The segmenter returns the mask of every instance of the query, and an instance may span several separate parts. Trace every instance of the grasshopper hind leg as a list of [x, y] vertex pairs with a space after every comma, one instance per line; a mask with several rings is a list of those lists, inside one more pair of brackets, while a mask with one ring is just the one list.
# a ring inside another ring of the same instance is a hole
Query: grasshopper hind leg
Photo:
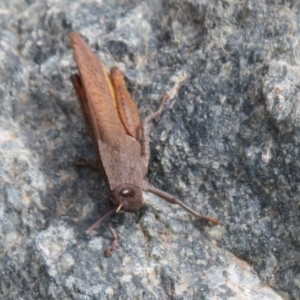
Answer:
[[152, 120], [159, 117], [163, 111], [165, 103], [169, 96], [168, 94], [165, 94], [162, 99], [161, 102], [157, 111], [153, 113], [149, 116], [143, 121], [142, 132], [141, 146], [142, 152], [142, 156], [145, 162], [146, 166], [148, 166], [150, 158], [150, 124]]

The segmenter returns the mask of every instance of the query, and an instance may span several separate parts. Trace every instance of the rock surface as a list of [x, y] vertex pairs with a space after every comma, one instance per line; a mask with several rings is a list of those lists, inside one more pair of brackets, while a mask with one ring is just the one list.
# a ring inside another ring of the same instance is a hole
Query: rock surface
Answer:
[[[300, 5], [295, 1], [202, 1], [190, 0], [120, 1], [13, 0], [0, 2], [0, 191], [1, 299], [300, 299], [300, 242], [299, 193], [300, 165], [298, 161], [300, 138], [299, 41]], [[119, 246], [111, 258], [105, 258], [103, 253], [111, 241], [108, 231], [102, 226], [91, 236], [86, 236], [85, 231], [105, 209], [108, 191], [99, 174], [91, 170], [74, 168], [74, 162], [82, 157], [94, 159], [92, 144], [69, 78], [76, 70], [68, 39], [70, 29], [81, 33], [108, 68], [118, 66], [125, 74], [128, 85], [143, 118], [156, 109], [163, 94], [168, 91], [173, 96], [159, 122], [155, 122], [152, 131], [151, 158], [148, 177], [151, 183], [177, 196], [197, 211], [219, 219], [221, 224], [214, 228], [197, 221], [180, 208], [171, 206], [155, 196], [145, 193], [145, 207], [137, 215], [121, 213], [111, 220], [120, 240]]]

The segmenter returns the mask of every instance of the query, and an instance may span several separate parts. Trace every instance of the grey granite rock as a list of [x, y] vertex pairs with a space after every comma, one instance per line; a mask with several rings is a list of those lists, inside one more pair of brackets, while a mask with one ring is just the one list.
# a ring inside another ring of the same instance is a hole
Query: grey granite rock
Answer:
[[[300, 4], [296, 1], [209, 1], [183, 0], [129, 1], [12, 0], [0, 2], [0, 191], [1, 299], [300, 299], [299, 196], [300, 165], [298, 161], [300, 137], [299, 82]], [[220, 226], [211, 227], [196, 220], [181, 209], [170, 205], [150, 194], [145, 194], [145, 207], [137, 215], [121, 213], [111, 219], [120, 240], [119, 246], [111, 258], [105, 258], [103, 253], [112, 239], [106, 229], [101, 227], [90, 236], [86, 236], [85, 231], [107, 207], [107, 189], [98, 173], [74, 167], [74, 162], [82, 157], [94, 159], [93, 148], [69, 78], [76, 70], [68, 39], [68, 33], [71, 29], [81, 33], [108, 68], [117, 65], [125, 74], [127, 83], [143, 117], [155, 110], [162, 95], [168, 91], [172, 96], [162, 117], [152, 128], [152, 154], [148, 176], [151, 183], [177, 196], [197, 211], [219, 219]]]

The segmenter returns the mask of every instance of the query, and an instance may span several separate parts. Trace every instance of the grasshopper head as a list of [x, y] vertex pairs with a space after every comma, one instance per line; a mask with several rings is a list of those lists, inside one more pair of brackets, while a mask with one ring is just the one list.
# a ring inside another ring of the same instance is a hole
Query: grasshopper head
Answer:
[[141, 209], [141, 208], [143, 204], [143, 199], [142, 192], [141, 188], [131, 184], [120, 184], [111, 191], [110, 201], [116, 206], [117, 206], [117, 213], [121, 208], [123, 211], [130, 212], [135, 212]]

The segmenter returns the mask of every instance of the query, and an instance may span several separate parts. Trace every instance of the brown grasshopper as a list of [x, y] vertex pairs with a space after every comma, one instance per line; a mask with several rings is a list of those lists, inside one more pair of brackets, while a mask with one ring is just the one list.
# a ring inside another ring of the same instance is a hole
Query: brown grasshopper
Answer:
[[121, 71], [116, 67], [111, 70], [110, 74], [102, 65], [98, 58], [81, 37], [76, 32], [70, 32], [69, 35], [79, 73], [72, 75], [71, 79], [81, 106], [87, 124], [90, 130], [98, 158], [99, 164], [99, 169], [103, 171], [105, 179], [110, 189], [109, 199], [113, 208], [88, 229], [87, 234], [102, 223], [107, 226], [113, 237], [112, 245], [105, 251], [108, 257], [117, 244], [117, 237], [112, 228], [108, 225], [107, 220], [113, 213], [117, 213], [121, 210], [128, 212], [135, 212], [141, 209], [143, 202], [142, 191], [152, 192], [170, 203], [179, 205], [198, 218], [216, 225], [218, 221], [207, 216], [203, 216], [197, 213], [173, 196], [152, 186], [144, 179], [147, 173], [150, 156], [149, 134], [150, 130], [150, 122], [162, 113], [168, 95], [164, 96], [157, 111], [145, 119], [142, 124], [138, 110], [127, 89]]

